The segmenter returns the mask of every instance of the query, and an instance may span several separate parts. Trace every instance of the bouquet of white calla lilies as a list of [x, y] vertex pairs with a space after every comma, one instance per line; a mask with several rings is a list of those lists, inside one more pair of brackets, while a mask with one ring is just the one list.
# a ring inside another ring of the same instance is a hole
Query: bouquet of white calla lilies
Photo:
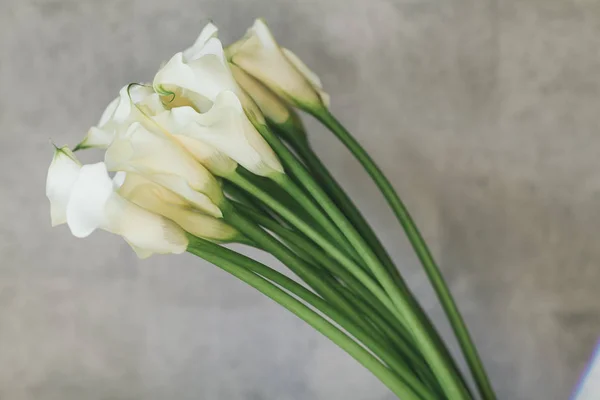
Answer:
[[[155, 74], [152, 85], [127, 84], [74, 150], [104, 149], [103, 162], [83, 166], [68, 147], [57, 149], [48, 172], [46, 192], [53, 226], [66, 223], [75, 237], [86, 237], [99, 228], [122, 236], [139, 256], [188, 252], [205, 259], [263, 293], [322, 333], [369, 370], [399, 398], [411, 400], [494, 400], [495, 395], [467, 329], [431, 253], [397, 193], [369, 155], [329, 111], [329, 100], [318, 77], [292, 52], [279, 46], [263, 20], [257, 20], [244, 38], [223, 50], [215, 24], [208, 24], [191, 47], [176, 54]], [[377, 184], [405, 231], [427, 273], [454, 330], [476, 387], [471, 388], [431, 321], [407, 285], [397, 267], [362, 214], [310, 146], [310, 141], [294, 107], [314, 115], [346, 145]], [[296, 282], [263, 263], [221, 245], [235, 242], [271, 253], [300, 279]]]

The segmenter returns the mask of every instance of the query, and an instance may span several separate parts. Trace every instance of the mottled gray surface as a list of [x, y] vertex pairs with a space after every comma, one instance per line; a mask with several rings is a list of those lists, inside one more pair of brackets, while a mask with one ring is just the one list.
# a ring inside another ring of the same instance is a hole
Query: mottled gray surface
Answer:
[[[298, 53], [321, 76], [333, 98], [333, 110], [374, 155], [408, 203], [439, 261], [477, 342], [501, 399], [566, 399], [600, 331], [598, 228], [600, 224], [600, 166], [598, 162], [600, 110], [600, 4], [594, 0], [331, 0], [325, 1], [205, 0], [0, 0], [0, 347], [0, 398], [4, 400], [145, 399], [303, 400], [308, 399], [392, 399], [391, 394], [352, 359], [294, 317], [219, 270], [188, 255], [138, 260], [122, 239], [100, 232], [82, 241], [71, 237], [66, 226], [51, 230], [44, 190], [45, 173], [52, 151], [48, 141], [75, 144], [125, 82], [151, 79], [159, 63], [192, 41], [208, 17], [217, 21], [226, 43], [242, 34], [255, 16], [266, 17], [280, 41]], [[425, 305], [448, 330], [410, 248], [379, 194], [351, 156], [322, 128], [308, 120], [317, 150], [365, 210]]]

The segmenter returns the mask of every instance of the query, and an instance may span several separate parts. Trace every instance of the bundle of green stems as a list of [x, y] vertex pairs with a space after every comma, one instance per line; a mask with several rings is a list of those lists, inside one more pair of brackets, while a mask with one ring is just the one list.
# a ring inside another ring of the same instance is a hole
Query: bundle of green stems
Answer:
[[[433, 324], [408, 287], [398, 268], [362, 214], [313, 150], [305, 133], [300, 129], [283, 131], [274, 125], [260, 132], [280, 159], [286, 170], [278, 179], [266, 179], [252, 174], [240, 167], [223, 184], [229, 200], [223, 210], [224, 220], [244, 234], [243, 244], [271, 253], [299, 278], [298, 282], [262, 263], [230, 249], [197, 237], [191, 237], [188, 251], [212, 263], [253, 287], [293, 313], [334, 342], [369, 370], [401, 399], [472, 399], [476, 396]], [[405, 232], [427, 274], [453, 329], [476, 386], [478, 395], [483, 399], [495, 399], [494, 393], [479, 356], [447, 285], [424, 240], [402, 201], [388, 180], [363, 148], [328, 110], [321, 109], [312, 113], [348, 148], [369, 174], [387, 201]]]

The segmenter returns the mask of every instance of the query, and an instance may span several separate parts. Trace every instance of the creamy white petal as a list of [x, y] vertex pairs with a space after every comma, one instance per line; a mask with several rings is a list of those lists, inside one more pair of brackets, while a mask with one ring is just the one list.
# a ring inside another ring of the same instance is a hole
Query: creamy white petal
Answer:
[[330, 98], [329, 94], [324, 91], [322, 83], [318, 75], [311, 70], [297, 55], [290, 50], [286, 48], [282, 48], [281, 50], [291, 64], [311, 83], [321, 99], [326, 108], [330, 107]]
[[276, 155], [246, 116], [238, 97], [233, 92], [225, 91], [218, 95], [212, 108], [206, 112], [201, 114], [196, 112], [190, 107], [179, 107], [170, 110], [166, 116], [162, 116], [160, 123], [174, 135], [186, 136], [207, 144], [213, 147], [257, 175], [266, 176], [276, 173], [282, 173], [283, 169]]
[[187, 49], [183, 53], [183, 58], [185, 62], [187, 62], [198, 58], [202, 54], [202, 50], [207, 41], [212, 38], [216, 38], [218, 33], [218, 28], [210, 21], [203, 29], [193, 45]]
[[238, 163], [214, 147], [200, 140], [182, 135], [173, 135], [174, 139], [176, 140], [194, 156], [194, 158], [214, 174], [221, 177], [225, 177], [235, 172], [238, 165]]
[[204, 112], [211, 107], [217, 95], [224, 90], [238, 91], [237, 86], [231, 74], [225, 61], [221, 44], [217, 38], [211, 38], [206, 44], [204, 51], [198, 58], [187, 63], [184, 62], [182, 53], [175, 54], [157, 74], [154, 79], [154, 87], [157, 93], [166, 97], [174, 98], [178, 96], [187, 97], [200, 112]]
[[46, 185], [46, 194], [50, 202], [51, 208], [51, 224], [54, 226], [67, 222], [66, 212], [69, 199], [73, 187], [79, 175], [81, 164], [69, 148], [65, 146], [61, 148], [56, 148], [52, 162], [48, 170]]
[[132, 247], [140, 258], [145, 258], [154, 253], [165, 254], [173, 253], [178, 254], [182, 253], [187, 249], [188, 241], [183, 230], [171, 220], [151, 212], [125, 199], [115, 193], [107, 200], [105, 211], [106, 224], [103, 228], [124, 238]]
[[218, 217], [222, 216], [218, 206], [223, 199], [222, 191], [214, 176], [175, 141], [164, 132], [159, 133], [151, 131], [138, 123], [133, 123], [126, 131], [120, 130], [114, 140], [105, 153], [105, 161], [110, 171], [122, 171], [138, 173], [172, 190], [192, 202], [199, 208], [212, 215]]
[[264, 21], [258, 19], [248, 31], [245, 37], [227, 48], [227, 55], [230, 61], [260, 81], [284, 99], [294, 105], [304, 108], [312, 109], [324, 106], [328, 103], [328, 97], [322, 90], [318, 77], [293, 55], [288, 51], [284, 52], [279, 46]]
[[240, 236], [238, 232], [222, 220], [205, 214], [194, 208], [192, 204], [173, 192], [137, 174], [128, 173], [123, 185], [119, 190], [119, 194], [128, 200], [154, 213], [162, 215], [172, 220], [188, 232], [196, 236], [215, 241], [225, 242], [234, 240]]
[[120, 103], [120, 97], [118, 97], [111, 101], [103, 113], [98, 123], [98, 126], [104, 126], [113, 116]]
[[238, 86], [230, 70], [222, 44], [216, 35], [217, 31], [215, 25], [209, 24], [203, 31], [193, 46], [182, 53], [177, 53], [159, 70], [154, 79], [153, 85], [156, 92], [162, 96], [163, 101], [167, 108], [190, 106], [201, 112], [205, 112], [209, 110], [219, 93], [223, 91], [232, 91], [238, 96], [250, 121], [255, 124], [264, 124], [264, 117], [252, 99], [242, 90]]
[[158, 94], [154, 92], [153, 87], [139, 84], [132, 84], [123, 87], [119, 92], [119, 96], [112, 102], [109, 105], [103, 114], [98, 125], [90, 128], [87, 135], [84, 139], [78, 146], [78, 148], [107, 148], [112, 141], [118, 129], [124, 124], [128, 124], [136, 121], [144, 124], [148, 124], [148, 118], [161, 112], [165, 109]]
[[106, 167], [103, 163], [95, 163], [97, 164], [85, 165], [81, 168], [77, 179], [73, 185], [66, 212], [67, 222], [73, 235], [77, 237], [85, 237], [89, 235], [95, 230], [106, 225], [105, 208], [108, 199], [114, 194], [112, 181], [108, 175]]
[[144, 209], [128, 201], [115, 192], [113, 183], [109, 176], [104, 162], [83, 166], [73, 187], [67, 208], [67, 222], [74, 236], [79, 237], [86, 237], [95, 230], [99, 228], [121, 236], [128, 242], [140, 257], [146, 257], [154, 253], [180, 253], [185, 251], [188, 242], [184, 232], [181, 228], [168, 219]]
[[125, 181], [127, 173], [123, 171], [118, 171], [114, 176], [112, 180], [113, 182], [113, 187], [116, 191], [117, 190], [122, 187], [122, 186]]
[[291, 117], [289, 107], [276, 94], [236, 65], [231, 64], [230, 69], [237, 83], [254, 101], [258, 106], [260, 110], [267, 119], [277, 124], [285, 122]]

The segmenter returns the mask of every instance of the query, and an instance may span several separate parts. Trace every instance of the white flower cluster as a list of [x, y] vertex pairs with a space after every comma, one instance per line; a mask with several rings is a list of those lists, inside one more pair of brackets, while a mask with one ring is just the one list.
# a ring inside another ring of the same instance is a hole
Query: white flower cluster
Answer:
[[[220, 207], [225, 199], [218, 178], [228, 178], [239, 165], [258, 176], [271, 177], [285, 172], [278, 158], [258, 131], [267, 123], [284, 124], [293, 116], [289, 106], [327, 105], [327, 96], [322, 92], [319, 80], [290, 52], [277, 45], [263, 21], [257, 20], [246, 36], [225, 50], [217, 36], [217, 28], [211, 23], [205, 27], [192, 47], [176, 54], [157, 72], [151, 85], [131, 84], [122, 88], [118, 96], [105, 110], [97, 126], [92, 127], [75, 150], [90, 148], [105, 149], [104, 162], [82, 166], [71, 150], [65, 147], [57, 149], [47, 177], [47, 195], [51, 203], [52, 225], [67, 223], [75, 237], [86, 237], [98, 228], [122, 235], [142, 258], [155, 253], [182, 253], [189, 243], [185, 233], [220, 242], [236, 241], [240, 234], [223, 221]], [[115, 178], [109, 178], [109, 172], [116, 172]]]

